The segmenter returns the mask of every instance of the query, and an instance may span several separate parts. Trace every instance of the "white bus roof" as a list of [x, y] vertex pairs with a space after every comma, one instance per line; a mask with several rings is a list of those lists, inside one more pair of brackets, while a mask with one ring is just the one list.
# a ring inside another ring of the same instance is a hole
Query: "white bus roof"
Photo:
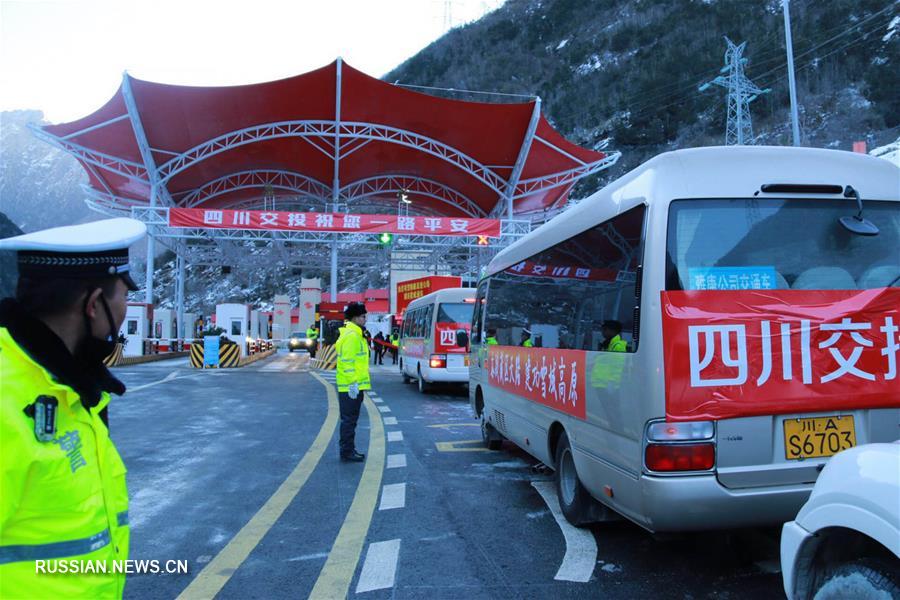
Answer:
[[[526, 259], [543, 249], [567, 239], [643, 202], [666, 205], [674, 199], [729, 198], [751, 198], [765, 184], [773, 183], [850, 185], [858, 191], [862, 199], [900, 200], [900, 169], [889, 161], [867, 155], [843, 151], [809, 148], [758, 146], [721, 146], [679, 150], [660, 154], [609, 184], [498, 253], [488, 266], [486, 275], [491, 275]], [[810, 197], [810, 194], [780, 194], [776, 197]], [[848, 199], [848, 210], [855, 209], [854, 199]]]
[[476, 288], [445, 288], [428, 294], [412, 301], [407, 307], [406, 312], [419, 306], [426, 305], [436, 302], [462, 302], [467, 299], [474, 300], [476, 293]]

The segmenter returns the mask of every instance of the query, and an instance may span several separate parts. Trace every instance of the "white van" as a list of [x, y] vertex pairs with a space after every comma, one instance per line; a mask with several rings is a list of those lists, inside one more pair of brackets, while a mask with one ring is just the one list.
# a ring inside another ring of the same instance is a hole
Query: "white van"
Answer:
[[400, 333], [399, 366], [405, 384], [416, 378], [421, 394], [429, 391], [431, 384], [440, 382], [469, 383], [469, 358], [466, 348], [457, 344], [457, 333], [461, 331], [468, 333], [471, 327], [471, 321], [475, 298], [475, 288], [446, 288], [418, 298], [410, 303], [405, 312]]
[[567, 518], [575, 525], [602, 519], [612, 510], [653, 531], [680, 531], [774, 524], [794, 518], [829, 456], [851, 446], [896, 440], [900, 431], [900, 169], [887, 161], [848, 152], [782, 147], [717, 147], [670, 152], [654, 158], [501, 251], [490, 264], [478, 288], [471, 337], [470, 400], [489, 448], [507, 439], [555, 469], [559, 501]]

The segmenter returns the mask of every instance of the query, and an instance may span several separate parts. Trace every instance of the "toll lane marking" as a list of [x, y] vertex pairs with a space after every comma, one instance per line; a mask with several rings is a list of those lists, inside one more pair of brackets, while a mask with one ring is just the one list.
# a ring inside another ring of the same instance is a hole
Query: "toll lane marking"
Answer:
[[597, 547], [595, 538], [590, 531], [577, 528], [568, 523], [562, 513], [555, 490], [555, 483], [548, 481], [533, 481], [532, 485], [538, 492], [546, 503], [564, 536], [566, 544], [566, 550], [565, 555], [554, 579], [562, 581], [585, 582], [590, 580], [597, 561]]
[[483, 441], [479, 439], [477, 440], [465, 440], [446, 442], [435, 442], [435, 445], [438, 451], [443, 452], [489, 452], [491, 451], [483, 446]]
[[127, 390], [132, 393], [148, 388], [164, 383], [180, 378], [178, 371], [173, 371], [163, 379], [142, 385], [130, 388]]
[[388, 484], [383, 487], [379, 510], [387, 510], [405, 507], [406, 495], [406, 483], [400, 483], [398, 484]]
[[387, 464], [386, 468], [402, 468], [407, 466], [407, 459], [405, 454], [393, 454], [387, 456]]
[[387, 433], [387, 442], [396, 442], [403, 441], [403, 435], [401, 431], [391, 431]]
[[356, 589], [356, 594], [364, 592], [394, 587], [401, 540], [395, 539], [390, 541], [370, 543]]
[[179, 595], [178, 599], [212, 598], [219, 592], [281, 515], [307, 481], [324, 454], [332, 438], [338, 421], [339, 407], [335, 390], [315, 374], [311, 374], [326, 388], [328, 405], [326, 419], [309, 449], [287, 478], [252, 518]]
[[387, 425], [396, 425], [398, 424], [397, 419], [396, 417], [384, 417], [384, 424]]
[[327, 559], [309, 596], [309, 600], [328, 600], [346, 597], [358, 564], [365, 539], [369, 529], [380, 490], [384, 466], [386, 445], [383, 426], [380, 414], [368, 397], [364, 403], [370, 424], [370, 433], [368, 453], [362, 475], [347, 515]]

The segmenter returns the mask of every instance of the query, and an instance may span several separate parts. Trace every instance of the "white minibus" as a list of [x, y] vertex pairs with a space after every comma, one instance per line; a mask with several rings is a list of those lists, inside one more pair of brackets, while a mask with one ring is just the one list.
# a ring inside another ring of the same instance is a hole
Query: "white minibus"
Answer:
[[405, 311], [400, 335], [399, 364], [404, 384], [416, 379], [420, 393], [427, 393], [433, 383], [467, 383], [469, 376], [469, 358], [465, 345], [458, 345], [457, 333], [461, 331], [468, 333], [470, 329], [475, 297], [475, 288], [446, 288], [418, 298], [411, 302]]
[[569, 521], [577, 525], [622, 515], [651, 531], [681, 531], [775, 524], [794, 518], [829, 456], [858, 444], [895, 441], [900, 435], [900, 172], [888, 161], [850, 152], [800, 148], [747, 146], [681, 150], [657, 156], [502, 250], [491, 262], [478, 286], [470, 340], [470, 399], [487, 445], [496, 449], [505, 438], [554, 469], [560, 505]]

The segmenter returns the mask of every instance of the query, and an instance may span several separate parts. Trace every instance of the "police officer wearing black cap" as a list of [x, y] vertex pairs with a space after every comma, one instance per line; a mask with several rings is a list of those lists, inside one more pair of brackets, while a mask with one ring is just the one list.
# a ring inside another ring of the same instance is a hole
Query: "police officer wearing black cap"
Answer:
[[367, 320], [367, 311], [364, 304], [355, 302], [348, 305], [344, 311], [346, 323], [340, 330], [340, 335], [335, 345], [337, 361], [336, 383], [338, 387], [341, 420], [339, 446], [341, 460], [348, 462], [362, 462], [365, 458], [364, 454], [358, 452], [355, 447], [355, 431], [363, 399], [363, 392], [372, 389], [369, 370], [369, 348], [362, 332]]
[[0, 597], [122, 597], [125, 574], [114, 572], [111, 563], [107, 574], [42, 575], [36, 561], [71, 560], [111, 561], [128, 559], [128, 500], [124, 465], [110, 438], [106, 413], [111, 394], [123, 395], [126, 387], [107, 370], [102, 360], [113, 352], [126, 311], [126, 293], [138, 289], [129, 274], [128, 247], [146, 235], [146, 227], [137, 220], [121, 218], [52, 229], [0, 240], [0, 250], [16, 250], [19, 275], [15, 297], [0, 301], [0, 541]]

